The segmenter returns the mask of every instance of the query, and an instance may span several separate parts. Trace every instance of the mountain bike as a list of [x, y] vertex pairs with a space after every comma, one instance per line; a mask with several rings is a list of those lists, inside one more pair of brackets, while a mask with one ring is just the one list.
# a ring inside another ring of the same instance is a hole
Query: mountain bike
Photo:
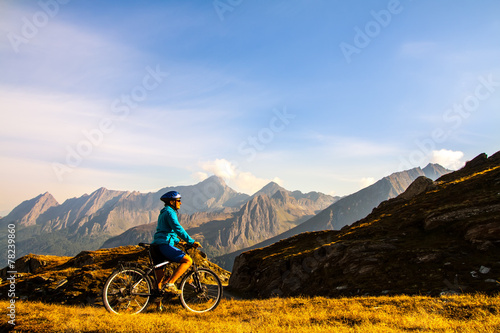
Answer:
[[[160, 268], [164, 269], [171, 263], [167, 261], [154, 265], [151, 244], [141, 243], [138, 245], [148, 250], [149, 262], [144, 271], [134, 263], [120, 263], [117, 268], [107, 279], [103, 288], [103, 302], [106, 309], [110, 312], [117, 314], [127, 313], [132, 314], [137, 314], [145, 310], [152, 301], [158, 298], [169, 301], [173, 299], [172, 295], [158, 288], [158, 282], [154, 270]], [[199, 268], [194, 262], [181, 280], [179, 290], [181, 291], [179, 298], [181, 303], [184, 308], [196, 313], [201, 313], [213, 310], [217, 307], [222, 297], [223, 291], [222, 284], [217, 274], [207, 268]], [[199, 251], [202, 256], [207, 257], [203, 252], [193, 247], [187, 247], [185, 251]]]

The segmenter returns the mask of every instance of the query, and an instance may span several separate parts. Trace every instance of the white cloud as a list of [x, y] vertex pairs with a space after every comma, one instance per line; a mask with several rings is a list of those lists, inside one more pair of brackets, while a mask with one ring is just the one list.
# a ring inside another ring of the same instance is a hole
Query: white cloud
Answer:
[[375, 183], [375, 178], [371, 177], [365, 177], [361, 179], [360, 179], [359, 183], [362, 189], [363, 188], [367, 187]]
[[194, 180], [198, 182], [200, 182], [208, 178], [210, 176], [207, 173], [203, 172], [196, 172], [191, 175]]
[[[258, 177], [249, 172], [246, 172], [239, 170], [238, 166], [231, 162], [224, 159], [217, 159], [212, 161], [208, 161], [201, 163], [200, 167], [205, 171], [220, 177], [231, 187], [237, 191], [252, 194], [259, 190], [270, 182], [273, 181], [280, 185], [283, 183], [281, 179], [277, 177], [271, 180]], [[194, 177], [198, 177], [206, 175], [206, 173], [198, 172], [192, 175]]]
[[455, 151], [443, 149], [437, 151], [433, 151], [431, 157], [431, 163], [435, 163], [439, 164], [444, 167], [449, 169], [456, 170], [462, 167], [466, 163], [461, 159], [464, 157], [464, 153], [460, 151]]

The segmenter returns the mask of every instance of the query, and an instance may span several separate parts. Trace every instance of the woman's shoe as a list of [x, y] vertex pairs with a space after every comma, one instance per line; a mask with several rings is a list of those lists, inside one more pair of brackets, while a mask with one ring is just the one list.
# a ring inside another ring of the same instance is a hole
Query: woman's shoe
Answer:
[[181, 294], [181, 291], [172, 283], [167, 283], [169, 284], [164, 285], [162, 289], [163, 291], [174, 294], [179, 295]]

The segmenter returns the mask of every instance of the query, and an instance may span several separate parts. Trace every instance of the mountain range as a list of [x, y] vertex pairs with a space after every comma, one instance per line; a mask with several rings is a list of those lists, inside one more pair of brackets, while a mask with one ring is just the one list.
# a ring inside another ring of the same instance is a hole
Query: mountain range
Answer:
[[[182, 193], [183, 200], [181, 221], [186, 229], [196, 228], [202, 224], [212, 223], [229, 218], [251, 199], [255, 198], [235, 191], [226, 185], [222, 178], [213, 176], [195, 185], [185, 186], [167, 187], [153, 193], [145, 193], [109, 190], [101, 188], [90, 194], [86, 194], [78, 198], [68, 199], [60, 205], [50, 193], [45, 193], [19, 204], [10, 214], [0, 220], [0, 226], [15, 222], [16, 228], [17, 257], [30, 253], [57, 255], [74, 255], [83, 250], [98, 249], [105, 241], [134, 227], [146, 225], [155, 226], [159, 212], [163, 205], [159, 199], [163, 193], [174, 189]], [[314, 191], [306, 195], [296, 191], [294, 194], [303, 207], [300, 217], [306, 214], [313, 215], [337, 199]], [[271, 193], [276, 184], [270, 184], [262, 190]], [[5, 234], [0, 240], [2, 244], [6, 242]]]
[[[181, 223], [195, 239], [200, 240], [210, 256], [220, 256], [217, 261], [226, 268], [230, 268], [236, 251], [278, 240], [300, 232], [324, 229], [338, 229], [365, 216], [382, 201], [402, 193], [415, 178], [421, 175], [427, 175], [434, 178], [450, 171], [436, 165], [431, 164], [423, 169], [417, 168], [393, 174], [354, 194], [343, 198], [334, 197], [317, 192], [303, 193], [299, 191], [289, 191], [272, 182], [252, 196], [236, 192], [225, 184], [222, 178], [213, 176], [195, 185], [167, 187], [153, 193], [145, 193], [99, 189], [89, 195], [68, 199], [60, 205], [48, 192], [22, 203], [9, 214], [0, 220], [0, 224], [16, 223], [17, 257], [30, 253], [71, 256], [85, 250], [136, 244], [141, 241], [150, 241], [155, 230], [157, 217], [162, 205], [159, 197], [167, 191], [175, 189], [183, 194], [183, 203], [180, 216]], [[7, 238], [1, 237], [0, 242], [5, 242]], [[229, 253], [235, 253], [225, 257]]]
[[[395, 173], [382, 179], [370, 186], [344, 198], [337, 198], [329, 204], [325, 195], [315, 192], [304, 194], [297, 191], [291, 192], [272, 182], [256, 193], [247, 201], [239, 211], [222, 216], [218, 214], [211, 214], [212, 221], [204, 223], [199, 226], [188, 229], [189, 234], [197, 240], [201, 240], [207, 252], [214, 258], [214, 262], [231, 271], [234, 259], [238, 254], [253, 248], [258, 248], [305, 231], [333, 229], [339, 229], [364, 217], [381, 202], [394, 197], [403, 192], [418, 176], [428, 176], [434, 179], [451, 171], [436, 164], [429, 164], [424, 169], [418, 168]], [[154, 223], [133, 228], [122, 234], [112, 238], [104, 243], [103, 248], [138, 244], [142, 240], [151, 241], [156, 227]], [[183, 223], [183, 215], [180, 222], [185, 226], [190, 223]], [[318, 213], [318, 208], [325, 208]], [[211, 219], [203, 216], [205, 221]]]
[[[292, 192], [286, 190], [275, 183], [271, 182], [248, 199], [238, 211], [232, 212], [224, 211], [209, 213], [199, 213], [188, 216], [180, 214], [180, 223], [185, 226], [192, 237], [202, 242], [207, 252], [212, 256], [223, 254], [247, 247], [279, 234], [296, 226], [339, 199], [316, 192], [304, 194], [298, 191]], [[156, 228], [156, 223], [134, 227], [123, 234], [110, 239], [103, 244], [103, 248], [137, 244], [141, 240], [151, 241]], [[189, 221], [196, 220], [198, 224], [197, 226]]]
[[274, 237], [269, 238], [262, 242], [250, 247], [241, 249], [237, 251], [215, 258], [217, 262], [226, 269], [231, 270], [233, 262], [237, 255], [252, 249], [267, 246], [286, 238], [305, 232], [324, 230], [338, 230], [366, 216], [383, 201], [393, 198], [404, 192], [411, 183], [420, 176], [425, 176], [431, 179], [435, 179], [451, 171], [436, 164], [428, 164], [424, 169], [419, 167], [408, 170], [394, 173], [381, 179], [375, 183], [353, 194], [343, 197], [310, 219], [295, 227]]

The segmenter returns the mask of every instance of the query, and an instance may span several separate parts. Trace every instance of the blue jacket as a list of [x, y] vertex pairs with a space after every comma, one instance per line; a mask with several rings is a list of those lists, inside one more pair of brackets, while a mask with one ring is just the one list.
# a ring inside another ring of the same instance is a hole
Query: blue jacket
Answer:
[[191, 245], [195, 242], [180, 224], [178, 220], [177, 214], [175, 210], [169, 206], [165, 206], [160, 212], [158, 219], [157, 227], [152, 244], [168, 244], [173, 246], [180, 241], [179, 237]]

